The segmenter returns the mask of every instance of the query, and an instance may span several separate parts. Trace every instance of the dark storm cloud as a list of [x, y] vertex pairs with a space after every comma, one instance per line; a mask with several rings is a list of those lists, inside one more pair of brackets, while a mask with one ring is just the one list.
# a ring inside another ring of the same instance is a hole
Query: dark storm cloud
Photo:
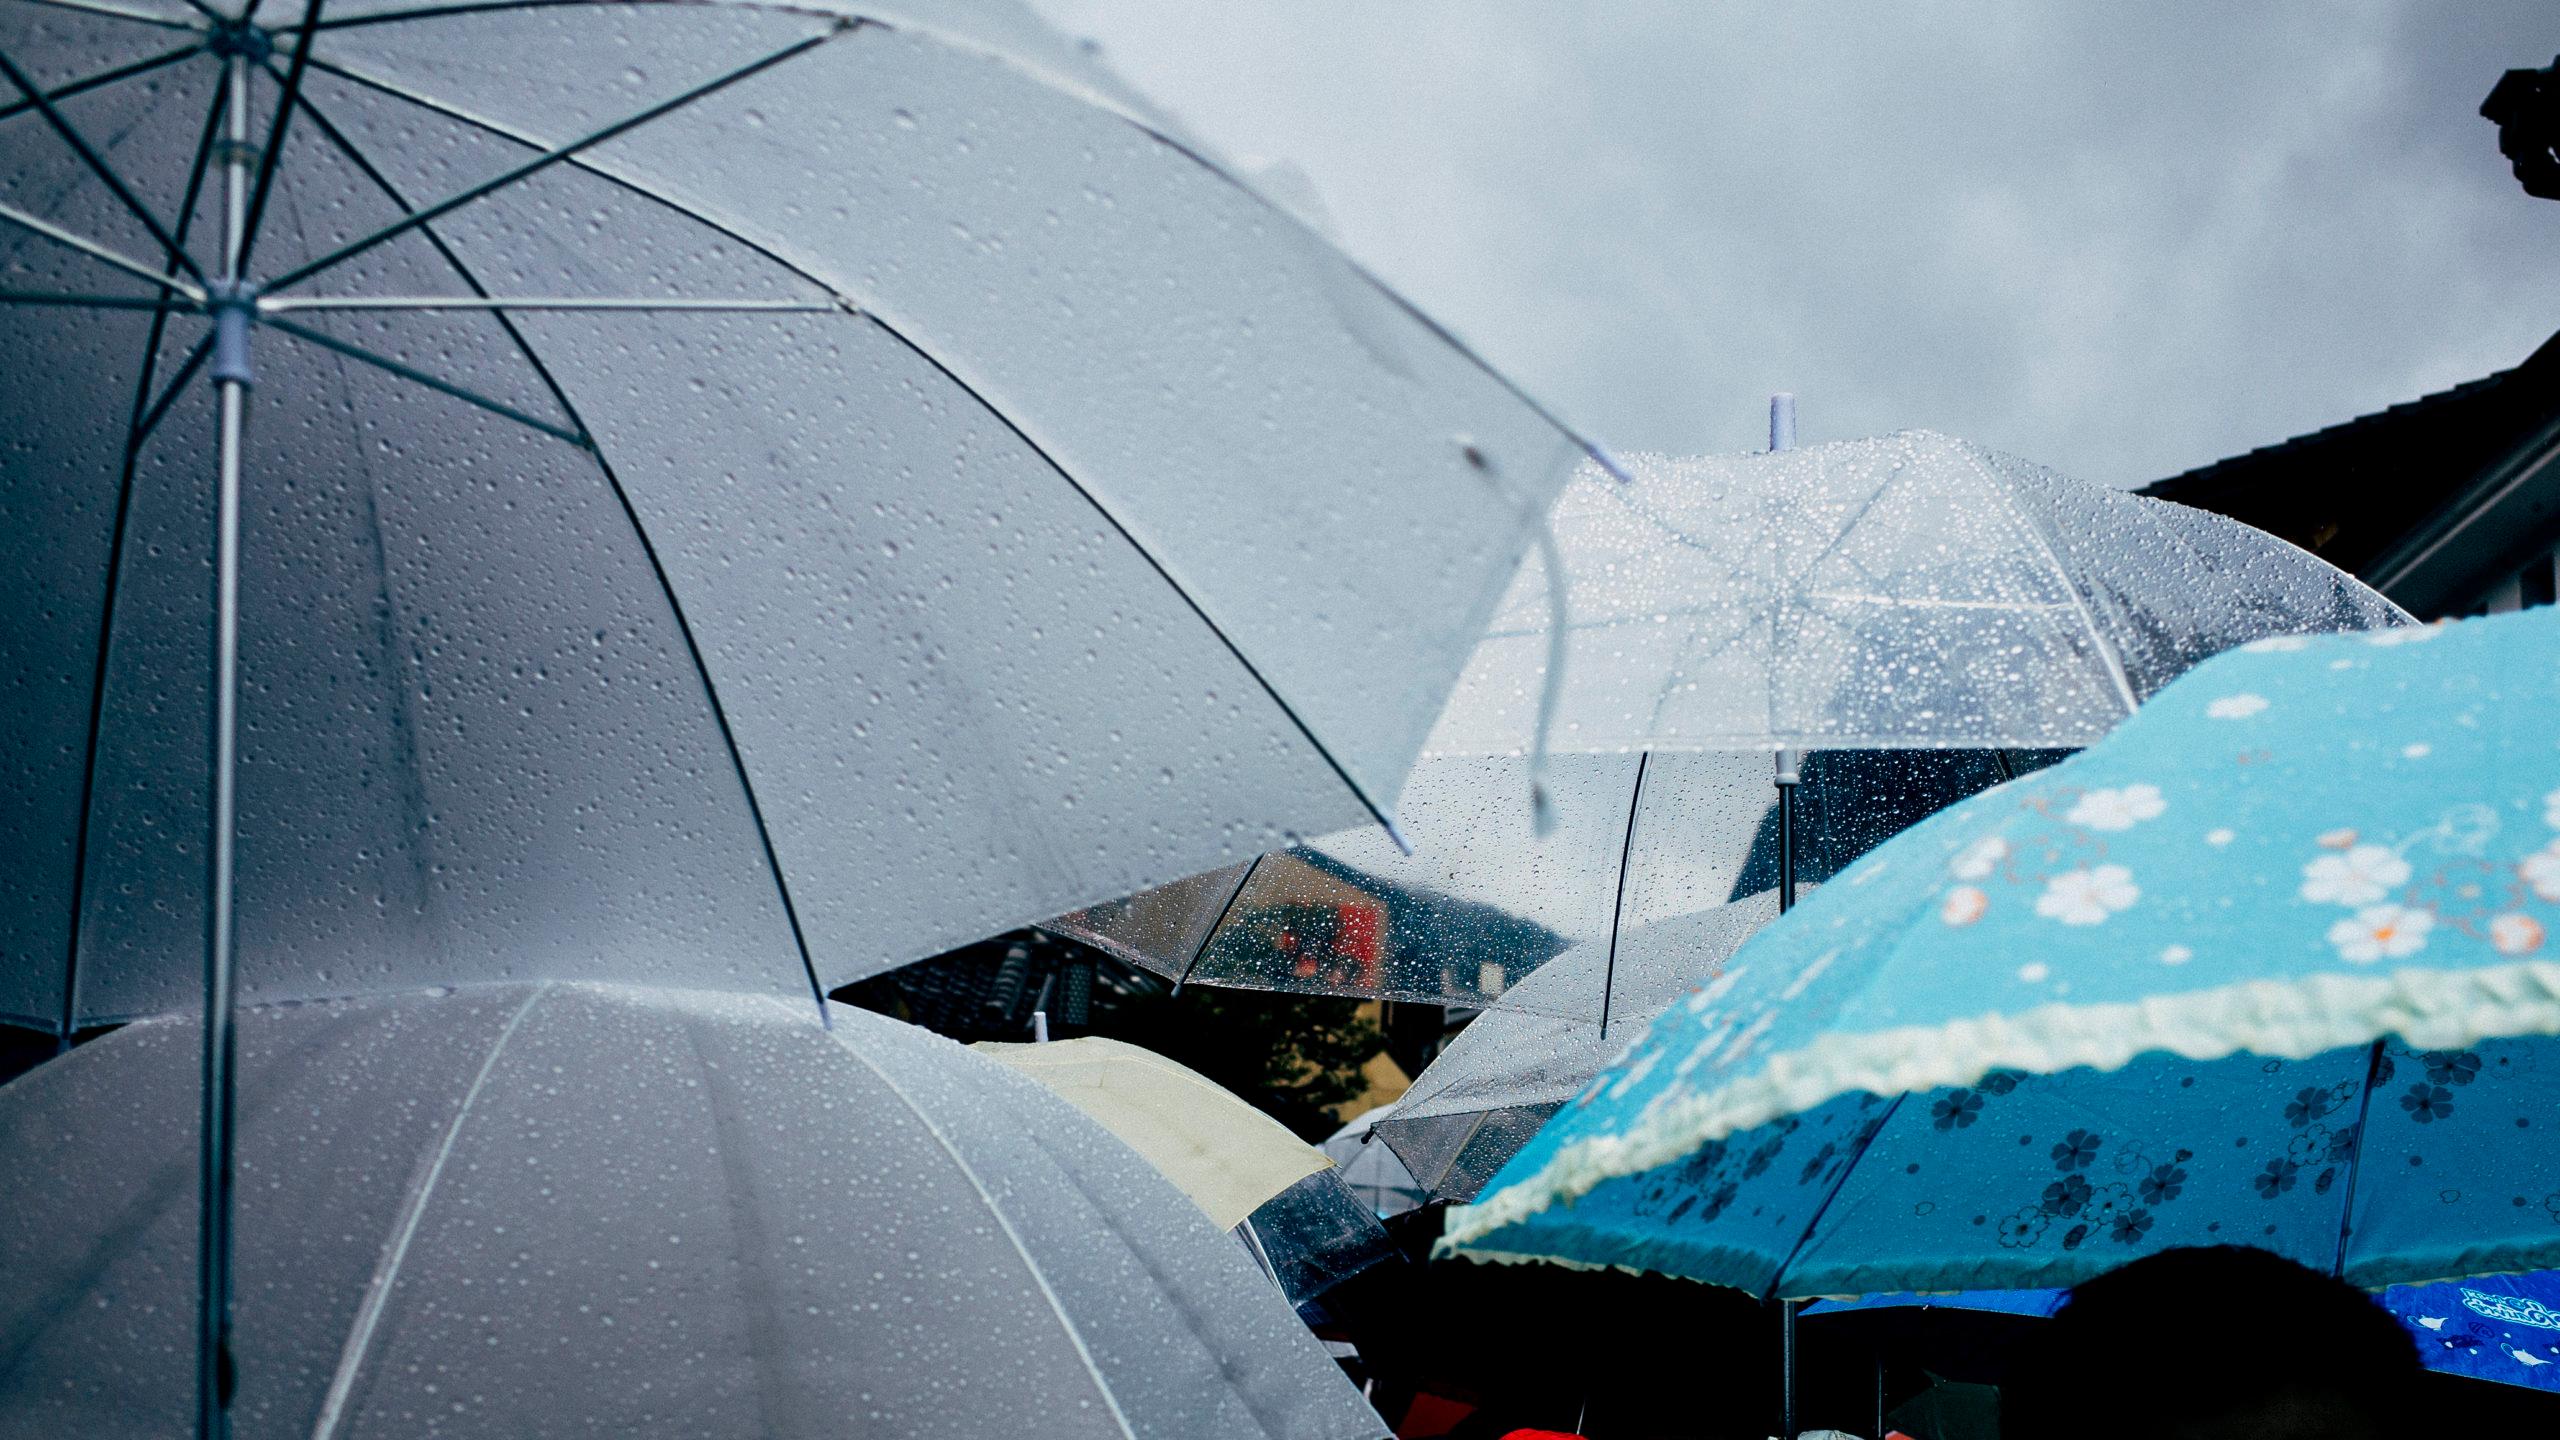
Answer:
[[2560, 324], [2560, 204], [2530, 200], [2511, 180], [2475, 107], [2504, 67], [2546, 64], [2560, 47], [2560, 7], [2547, 0], [2343, 0], [2319, 4], [1663, 3], [1044, 0], [1052, 19], [1097, 41], [1122, 72], [1232, 156], [1284, 161], [1303, 172], [1344, 244], [1609, 443], [1639, 449], [1736, 449], [1756, 444], [1766, 391], [1799, 390], [1808, 440], [1929, 425], [2095, 478], [2131, 484], [2511, 365]]

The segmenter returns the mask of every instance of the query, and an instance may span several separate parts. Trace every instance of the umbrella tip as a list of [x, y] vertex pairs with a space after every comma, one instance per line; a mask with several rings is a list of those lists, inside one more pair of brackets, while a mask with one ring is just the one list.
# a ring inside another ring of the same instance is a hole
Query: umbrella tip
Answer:
[[1378, 815], [1379, 824], [1401, 855], [1408, 856], [1415, 855], [1415, 848], [1409, 839], [1400, 828], [1393, 817], [1382, 812]]
[[1585, 441], [1585, 450], [1590, 459], [1606, 473], [1620, 483], [1632, 485], [1635, 481], [1630, 470], [1605, 447], [1595, 442]]

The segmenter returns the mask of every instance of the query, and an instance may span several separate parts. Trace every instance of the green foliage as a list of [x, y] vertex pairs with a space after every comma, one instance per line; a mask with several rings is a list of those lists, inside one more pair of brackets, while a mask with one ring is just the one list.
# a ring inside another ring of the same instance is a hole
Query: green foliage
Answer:
[[1099, 996], [1093, 1031], [1156, 1051], [1211, 1078], [1313, 1142], [1340, 1127], [1331, 1110], [1361, 1095], [1369, 1086], [1361, 1068], [1384, 1048], [1384, 1034], [1353, 1000], [1194, 985], [1173, 996], [1152, 987], [1104, 990]]

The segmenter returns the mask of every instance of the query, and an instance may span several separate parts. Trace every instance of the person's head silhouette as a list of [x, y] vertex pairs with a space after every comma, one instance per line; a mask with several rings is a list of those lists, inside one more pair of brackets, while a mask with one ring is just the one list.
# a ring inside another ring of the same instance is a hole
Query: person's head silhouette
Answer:
[[2080, 1285], [2018, 1356], [2002, 1398], [2003, 1440], [2359, 1440], [2403, 1435], [2405, 1414], [2421, 1366], [2415, 1345], [2400, 1323], [2359, 1289], [2271, 1253], [2237, 1245], [2163, 1250]]

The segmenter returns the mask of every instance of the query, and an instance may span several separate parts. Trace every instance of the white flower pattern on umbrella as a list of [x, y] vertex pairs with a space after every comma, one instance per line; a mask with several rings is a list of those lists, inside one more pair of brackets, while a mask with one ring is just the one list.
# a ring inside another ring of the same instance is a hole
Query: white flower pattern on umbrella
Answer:
[[2111, 832], [2128, 830], [2141, 821], [2155, 818], [2165, 812], [2166, 804], [2159, 787], [2149, 784], [2134, 784], [2116, 788], [2093, 789], [2083, 794], [2064, 818], [2070, 823], [2090, 829]]
[[2385, 845], [2355, 845], [2340, 854], [2324, 855], [2304, 866], [2300, 897], [2308, 902], [2350, 905], [2365, 905], [2385, 899], [2393, 889], [2409, 880], [2412, 870], [2408, 862]]
[[2560, 901], [2560, 840], [2554, 840], [2543, 848], [2528, 855], [2521, 861], [2518, 868], [2521, 877], [2537, 897], [2550, 901]]
[[2035, 905], [2037, 913], [2067, 925], [2080, 926], [2101, 924], [2111, 915], [2129, 908], [2141, 895], [2128, 867], [2116, 864], [2104, 864], [2093, 867], [2076, 868], [2051, 877]]
[[2206, 714], [2212, 719], [2237, 720], [2252, 717], [2268, 709], [2270, 703], [2264, 696], [2245, 692], [2216, 698], [2207, 705]]
[[1977, 880], [1987, 878], [2010, 853], [2010, 846], [2003, 837], [1992, 835], [1977, 839], [1960, 851], [1950, 863], [1950, 873], [1958, 879]]
[[1969, 925], [1980, 919], [1987, 909], [1988, 897], [1985, 891], [1973, 885], [1962, 885], [1948, 891], [1940, 908], [1940, 918], [1946, 925], [1959, 927]]
[[2545, 927], [2532, 916], [2519, 912], [2507, 912], [2494, 917], [2487, 928], [2491, 944], [2499, 953], [2512, 956], [2531, 953], [2539, 948], [2545, 938]]
[[2384, 958], [2402, 958], [2423, 949], [2434, 924], [2434, 916], [2422, 909], [2395, 904], [2379, 904], [2360, 909], [2354, 916], [2336, 921], [2330, 926], [2326, 937], [2346, 961], [2368, 964]]
[[2556, 788], [2543, 796], [2544, 822], [2552, 828], [2560, 830], [2560, 788]]

